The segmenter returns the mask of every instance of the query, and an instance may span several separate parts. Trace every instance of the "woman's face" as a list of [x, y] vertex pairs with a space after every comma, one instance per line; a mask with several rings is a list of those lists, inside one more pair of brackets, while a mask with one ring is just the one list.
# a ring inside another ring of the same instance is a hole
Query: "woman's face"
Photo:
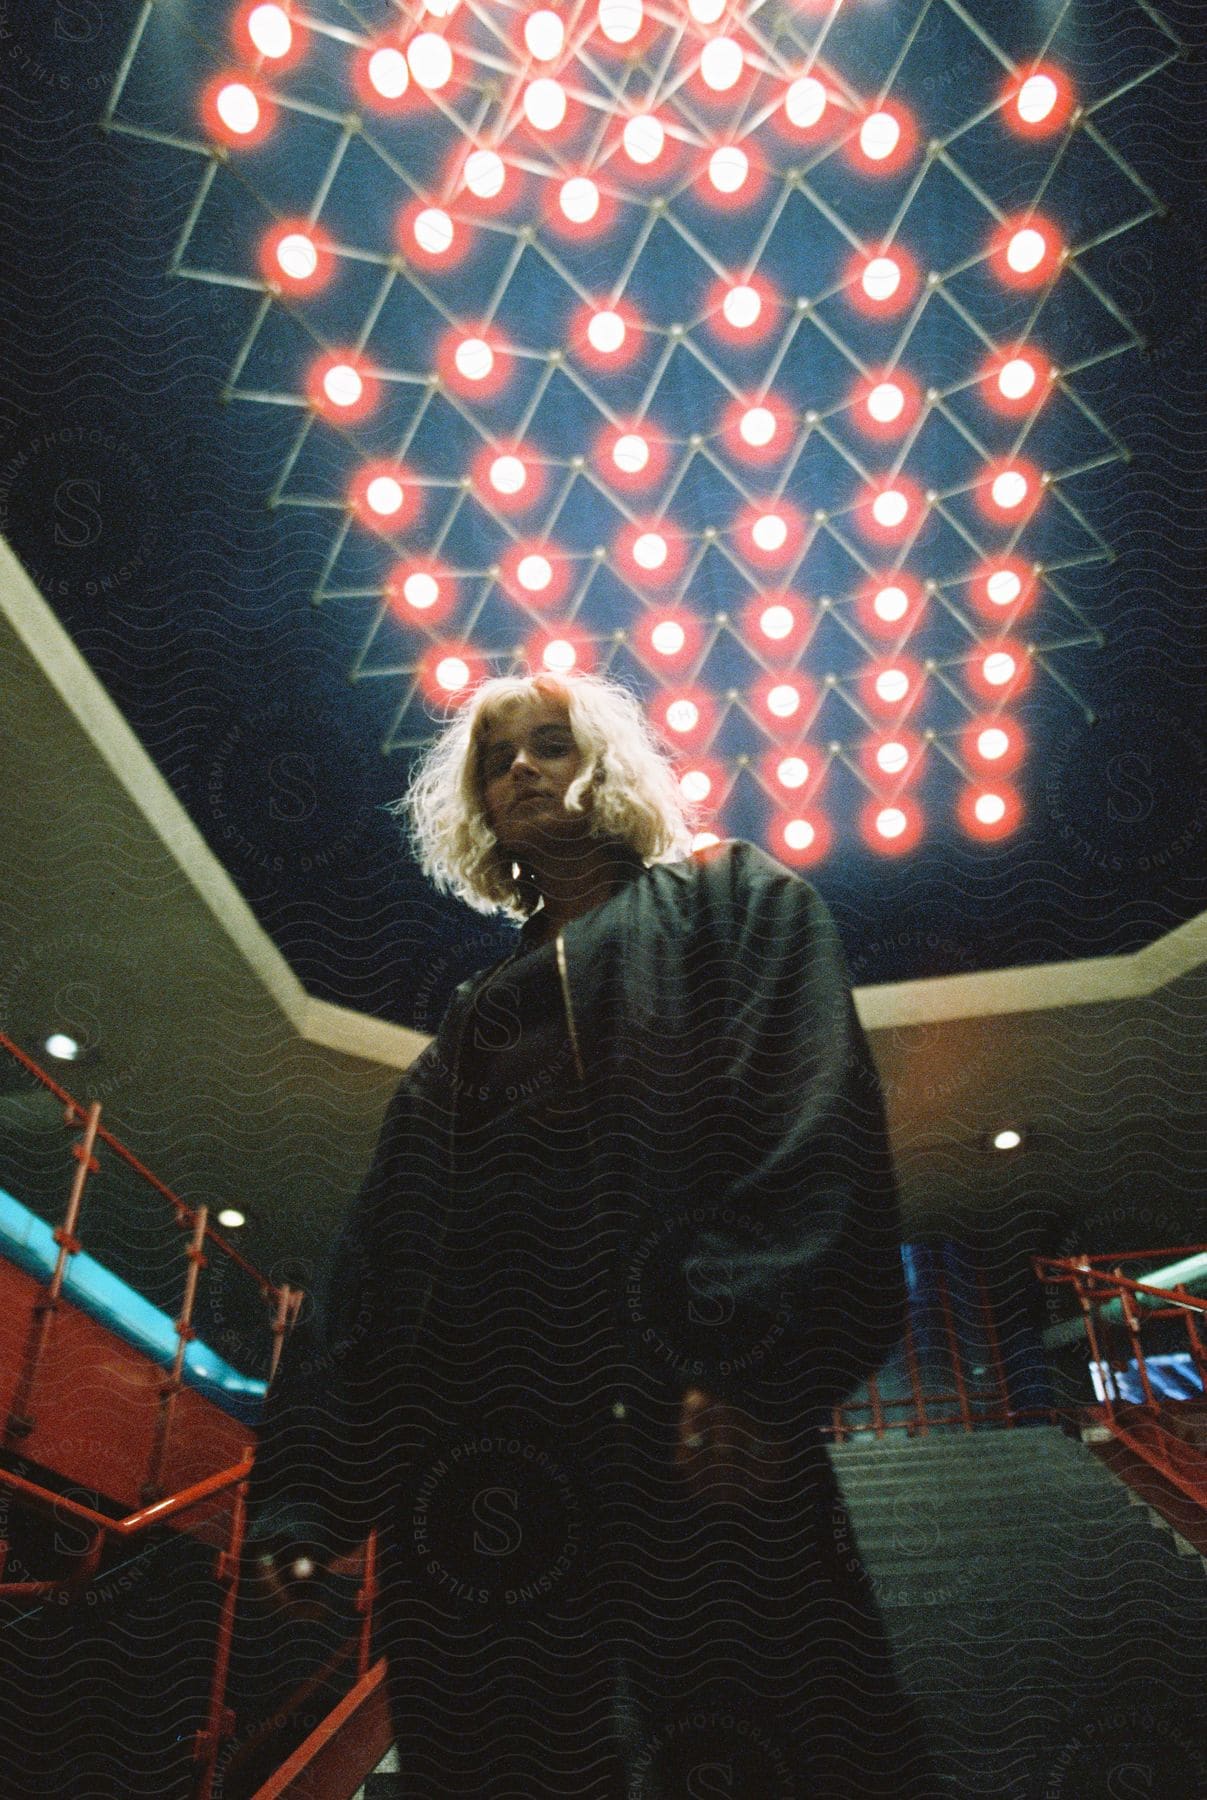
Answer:
[[498, 706], [487, 720], [478, 739], [479, 786], [485, 817], [501, 846], [519, 855], [583, 833], [586, 815], [566, 813], [565, 793], [582, 768], [583, 757], [572, 734], [565, 705], [558, 700], [535, 695], [517, 697]]

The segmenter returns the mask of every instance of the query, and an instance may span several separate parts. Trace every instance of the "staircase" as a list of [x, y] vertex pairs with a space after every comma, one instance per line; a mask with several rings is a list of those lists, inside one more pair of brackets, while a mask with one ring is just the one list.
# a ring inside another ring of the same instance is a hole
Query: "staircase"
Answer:
[[834, 1446], [832, 1452], [853, 1532], [894, 1644], [901, 1680], [923, 1711], [947, 1795], [1023, 1800], [1097, 1800], [1097, 1796], [1207, 1800], [1207, 1564], [1167, 1529], [1078, 1441], [1046, 1425]]

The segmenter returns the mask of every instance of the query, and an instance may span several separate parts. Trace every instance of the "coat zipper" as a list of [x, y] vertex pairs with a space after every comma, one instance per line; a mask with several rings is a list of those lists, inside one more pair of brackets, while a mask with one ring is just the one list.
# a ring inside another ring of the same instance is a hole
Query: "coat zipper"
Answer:
[[574, 1016], [569, 984], [563, 931], [559, 931], [556, 938], [556, 957], [565, 1010], [571, 1048], [575, 1066], [580, 1084], [585, 1081], [585, 1072], [582, 1060]]

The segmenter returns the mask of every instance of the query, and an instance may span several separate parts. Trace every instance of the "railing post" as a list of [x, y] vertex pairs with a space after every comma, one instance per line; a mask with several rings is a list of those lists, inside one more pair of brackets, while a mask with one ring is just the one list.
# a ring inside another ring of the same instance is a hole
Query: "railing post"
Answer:
[[85, 1188], [89, 1176], [100, 1169], [94, 1152], [101, 1112], [100, 1103], [93, 1101], [83, 1116], [73, 1102], [66, 1107], [65, 1122], [69, 1127], [82, 1116], [84, 1127], [83, 1138], [71, 1147], [76, 1164], [63, 1223], [53, 1234], [59, 1247], [54, 1270], [44, 1295], [33, 1307], [33, 1326], [20, 1379], [6, 1426], [6, 1435], [20, 1439], [28, 1436], [34, 1428], [33, 1395], [40, 1366], [49, 1337], [52, 1319], [57, 1311], [69, 1260], [81, 1248], [78, 1226]]
[[359, 1634], [358, 1661], [358, 1680], [366, 1675], [371, 1663], [371, 1648], [374, 1610], [377, 1594], [376, 1561], [377, 1533], [375, 1528], [369, 1532], [363, 1548], [362, 1577], [356, 1598], [356, 1606], [363, 1618]]
[[283, 1285], [277, 1290], [275, 1311], [270, 1329], [271, 1339], [270, 1360], [268, 1378], [269, 1386], [275, 1376], [283, 1349], [285, 1336], [295, 1316], [294, 1291], [289, 1285]]
[[169, 1376], [160, 1389], [160, 1409], [147, 1477], [142, 1490], [143, 1501], [155, 1498], [159, 1494], [177, 1396], [183, 1384], [184, 1361], [188, 1343], [195, 1335], [191, 1322], [194, 1310], [200, 1270], [206, 1264], [205, 1249], [208, 1208], [203, 1204], [194, 1215], [192, 1236], [186, 1253], [187, 1263], [181, 1311], [176, 1324], [177, 1346]]
[[1139, 1311], [1135, 1296], [1124, 1284], [1122, 1266], [1116, 1266], [1114, 1273], [1119, 1282], [1118, 1295], [1125, 1324], [1131, 1343], [1146, 1403], [1149, 1408], [1155, 1408], [1157, 1403], [1151, 1385], [1140, 1337]]
[[868, 1377], [867, 1385], [873, 1429], [877, 1439], [883, 1439], [885, 1432], [885, 1420], [884, 1409], [877, 1379], [874, 1374]]
[[966, 1385], [960, 1363], [960, 1350], [952, 1312], [946, 1274], [937, 1258], [934, 1267], [935, 1281], [952, 1370], [960, 1416], [964, 1429], [973, 1430], [973, 1420]]
[[[196, 1785], [194, 1800], [210, 1800], [218, 1758], [223, 1741], [234, 1732], [235, 1716], [225, 1702], [238, 1596], [239, 1572], [243, 1548], [247, 1478], [235, 1487], [232, 1504], [229, 1548], [217, 1554], [214, 1566], [214, 1576], [225, 1588], [220, 1609], [214, 1667], [211, 1683], [206, 1723], [195, 1739], [194, 1757], [203, 1764]], [[255, 1445], [244, 1445], [244, 1459], [254, 1456]]]
[[[903, 1341], [903, 1348], [914, 1404], [914, 1422], [922, 1436], [928, 1435], [930, 1427], [920, 1374], [912, 1318], [907, 1318]], [[913, 1425], [907, 1435], [913, 1435]]]
[[1083, 1258], [1078, 1260], [1074, 1277], [1075, 1292], [1082, 1310], [1084, 1327], [1086, 1332], [1093, 1364], [1103, 1378], [1104, 1406], [1107, 1419], [1113, 1423], [1115, 1416], [1114, 1400], [1115, 1386], [1111, 1369], [1104, 1361], [1099, 1350], [1098, 1336], [1094, 1321], [1094, 1305], [1088, 1291], [1088, 1282], [1082, 1278], [1089, 1275], [1090, 1264]]
[[982, 1317], [982, 1324], [1001, 1400], [1001, 1416], [1007, 1427], [1013, 1427], [1015, 1423], [1005, 1368], [1000, 1349], [1000, 1343], [993, 1316], [992, 1306], [983, 1270], [978, 1260], [974, 1265], [977, 1288]]
[[1203, 1393], [1207, 1398], [1207, 1357], [1193, 1312], [1188, 1309], [1182, 1314], [1188, 1338], [1189, 1352], [1199, 1378]]

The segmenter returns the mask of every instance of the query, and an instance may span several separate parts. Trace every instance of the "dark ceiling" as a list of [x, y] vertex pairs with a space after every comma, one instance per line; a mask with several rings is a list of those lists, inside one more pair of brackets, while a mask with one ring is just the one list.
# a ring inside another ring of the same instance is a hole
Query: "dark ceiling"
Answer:
[[[8, 172], [1, 196], [4, 372], [0, 408], [0, 528], [310, 993], [430, 1032], [438, 1021], [438, 997], [414, 973], [438, 960], [447, 989], [508, 935], [429, 893], [383, 807], [405, 786], [406, 752], [383, 754], [402, 696], [402, 679], [349, 680], [366, 635], [364, 602], [311, 601], [332, 537], [329, 511], [266, 505], [296, 425], [288, 410], [220, 399], [257, 298], [245, 289], [168, 277], [167, 266], [197, 188], [198, 157], [97, 126], [139, 8], [94, 0], [27, 0], [0, 9], [0, 66]], [[1146, 344], [1078, 374], [1075, 390], [1132, 452], [1069, 482], [1069, 496], [1115, 551], [1113, 562], [1069, 569], [1066, 587], [1103, 647], [1082, 644], [1050, 658], [1058, 678], [1037, 680], [1017, 708], [1033, 749], [1018, 779], [1028, 817], [1017, 835], [975, 848], [940, 818], [908, 857], [885, 862], [844, 836], [815, 876], [837, 916], [860, 985], [1127, 951], [1149, 941], [1207, 905], [1207, 740], [1201, 695], [1205, 658], [1202, 497], [1207, 466], [1207, 98], [1203, 78], [1207, 20], [1197, 0], [1162, 9], [1189, 52], [1106, 109], [1099, 125], [1170, 210], [1088, 253], [1086, 265]], [[1077, 0], [1061, 13], [1071, 63], [1095, 92], [1112, 91], [1155, 59], [1160, 34], [1133, 0]], [[217, 42], [230, 9], [182, 1], [157, 6], [154, 76], [164, 107], [192, 131], [198, 60], [193, 33], [209, 19]], [[1119, 194], [1099, 175], [1051, 206], [1072, 242], [1084, 243], [1117, 219]], [[973, 8], [979, 20], [1034, 55], [1061, 8], [1019, 0]], [[757, 836], [760, 817], [738, 798], [725, 823], [734, 834]], [[913, 97], [921, 114], [929, 88], [923, 74]]]

